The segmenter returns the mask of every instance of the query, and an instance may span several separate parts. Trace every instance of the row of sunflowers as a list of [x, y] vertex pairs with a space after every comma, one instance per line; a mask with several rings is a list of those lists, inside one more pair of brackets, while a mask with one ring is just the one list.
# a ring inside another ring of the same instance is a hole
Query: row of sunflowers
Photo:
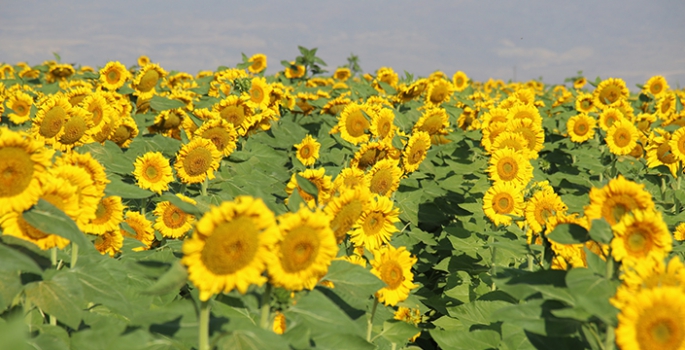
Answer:
[[363, 75], [355, 60], [327, 75], [315, 50], [302, 49], [294, 61], [282, 61], [283, 70], [268, 77], [266, 55], [245, 56], [239, 65], [191, 74], [163, 69], [144, 55], [130, 68], [115, 60], [98, 69], [51, 61], [35, 66], [24, 63], [0, 65], [0, 182], [0, 245], [2, 326], [0, 333], [16, 338], [16, 348], [110, 348], [115, 340], [118, 347], [167, 349], [252, 348], [299, 349], [314, 348], [535, 349], [561, 344], [570, 348], [685, 349], [685, 269], [683, 259], [685, 189], [680, 188], [685, 158], [685, 91], [671, 89], [663, 76], [654, 76], [632, 94], [618, 77], [590, 82], [580, 74], [569, 79], [569, 86], [530, 82], [474, 81], [459, 70], [451, 78], [439, 70], [425, 78], [402, 77], [387, 66]]

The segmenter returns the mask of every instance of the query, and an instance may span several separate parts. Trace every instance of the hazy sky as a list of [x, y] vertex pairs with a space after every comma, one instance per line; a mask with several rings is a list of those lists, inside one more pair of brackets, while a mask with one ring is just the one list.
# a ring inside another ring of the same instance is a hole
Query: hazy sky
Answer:
[[52, 57], [52, 52], [60, 53], [63, 61], [99, 67], [114, 59], [131, 66], [142, 53], [168, 70], [180, 70], [192, 73], [205, 69], [214, 70], [220, 65], [233, 66], [241, 60], [241, 54], [267, 54], [270, 74], [282, 69], [281, 60], [293, 60], [299, 53], [297, 45], [318, 49], [318, 56], [325, 60], [331, 70], [345, 63], [350, 53], [356, 53], [365, 72], [373, 72], [382, 65], [424, 76], [439, 69], [451, 76], [457, 70], [465, 71], [472, 79], [483, 81], [491, 77], [506, 80], [513, 79], [515, 66], [517, 81], [542, 77], [545, 83], [557, 83], [581, 70], [589, 77], [621, 77], [634, 91], [636, 83], [643, 83], [653, 75], [664, 75], [672, 87], [685, 85], [685, 0], [648, 1], [644, 0], [574, 1], [531, 0], [527, 1], [279, 1], [275, 0], [247, 1], [115, 0], [68, 1], [0, 0], [0, 62], [15, 63], [21, 61], [37, 64]]

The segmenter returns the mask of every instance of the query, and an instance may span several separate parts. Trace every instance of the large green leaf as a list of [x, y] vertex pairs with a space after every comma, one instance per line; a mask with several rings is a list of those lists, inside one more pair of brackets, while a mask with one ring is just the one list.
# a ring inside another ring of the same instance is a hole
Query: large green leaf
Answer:
[[62, 211], [47, 201], [40, 199], [36, 205], [28, 211], [23, 213], [23, 218], [31, 225], [37, 229], [45, 233], [57, 235], [68, 239], [81, 247], [86, 251], [94, 249], [92, 244], [79, 229], [75, 222]]
[[587, 230], [580, 225], [572, 224], [558, 224], [555, 228], [551, 233], [547, 235], [547, 238], [555, 242], [562, 244], [574, 244], [583, 243], [589, 240], [590, 236]]
[[172, 109], [185, 107], [185, 103], [181, 102], [182, 101], [170, 99], [159, 95], [154, 95], [150, 101], [150, 108], [157, 111], [162, 111]]
[[143, 189], [135, 185], [123, 182], [118, 178], [112, 178], [107, 186], [105, 190], [106, 195], [111, 196], [119, 196], [125, 199], [142, 199], [151, 197], [156, 194], [148, 190]]
[[286, 310], [286, 316], [290, 314], [301, 319], [312, 331], [313, 336], [329, 333], [344, 333], [355, 334], [361, 336], [365, 336], [364, 331], [354, 323], [344, 311], [318, 290], [314, 289], [305, 296], [300, 299], [297, 304]]
[[101, 260], [96, 263], [82, 264], [78, 265], [74, 268], [69, 270], [69, 273], [73, 273], [77, 278], [82, 288], [85, 299], [89, 301], [100, 303], [106, 306], [114, 312], [129, 317], [133, 312], [132, 308], [134, 304], [120, 291], [125, 286], [121, 286], [115, 278], [112, 273], [107, 267], [106, 260]]
[[251, 327], [253, 328], [242, 330], [237, 330], [230, 332], [230, 334], [218, 338], [216, 342], [218, 349], [233, 350], [264, 350], [262, 349], [287, 350], [291, 348], [277, 335], [272, 332], [256, 327]]
[[133, 163], [125, 157], [120, 147], [112, 141], [107, 140], [104, 144], [94, 143], [87, 144], [78, 148], [77, 149], [79, 153], [90, 153], [98, 162], [104, 166], [107, 172], [111, 172], [119, 174], [131, 174], [134, 169]]
[[613, 234], [611, 226], [604, 218], [599, 218], [601, 219], [596, 219], [592, 221], [592, 225], [588, 235], [594, 240], [600, 243], [609, 244], [613, 238]]
[[406, 344], [410, 338], [417, 334], [420, 330], [415, 326], [411, 324], [402, 321], [392, 320], [384, 322], [382, 332], [378, 335], [384, 338], [393, 343], [400, 345]]
[[618, 311], [608, 300], [615, 294], [618, 284], [618, 282], [605, 279], [604, 277], [596, 274], [591, 270], [584, 268], [575, 268], [568, 271], [566, 278], [566, 283], [570, 292], [574, 297], [578, 306], [607, 323], [614, 326], [618, 323], [616, 318]]
[[346, 350], [350, 349], [371, 350], [376, 349], [376, 346], [368, 342], [360, 336], [355, 334], [347, 334], [340, 332], [338, 333], [330, 333], [314, 336], [314, 341], [317, 349], [328, 350]]
[[55, 316], [59, 321], [76, 330], [82, 318], [83, 306], [83, 291], [78, 279], [75, 274], [63, 270], [57, 272], [51, 279], [27, 284], [24, 289], [27, 297], [37, 306], [48, 314]]
[[496, 331], [488, 330], [476, 330], [468, 332], [456, 332], [441, 330], [436, 328], [431, 330], [430, 333], [434, 340], [437, 342], [441, 349], [450, 350], [480, 350], [493, 349], [497, 348], [500, 341], [500, 336]]
[[36, 262], [32, 258], [18, 250], [1, 243], [0, 244], [0, 271], [7, 272], [18, 272], [16, 271], [30, 272], [39, 274], [43, 271]]
[[351, 297], [364, 301], [369, 299], [376, 292], [385, 286], [384, 282], [363, 267], [343, 260], [332, 261], [327, 274], [323, 279], [330, 281], [334, 283], [334, 292], [345, 294]]
[[487, 325], [492, 322], [492, 318], [491, 314], [497, 310], [511, 305], [510, 303], [503, 301], [496, 300], [492, 301], [482, 300], [475, 300], [475, 301], [454, 307], [447, 308], [451, 317], [455, 317], [467, 325], [479, 324], [483, 325]]
[[155, 282], [155, 283], [143, 292], [147, 294], [160, 295], [175, 291], [177, 292], [180, 288], [186, 284], [188, 279], [188, 273], [185, 267], [178, 261], [172, 264], [170, 269]]

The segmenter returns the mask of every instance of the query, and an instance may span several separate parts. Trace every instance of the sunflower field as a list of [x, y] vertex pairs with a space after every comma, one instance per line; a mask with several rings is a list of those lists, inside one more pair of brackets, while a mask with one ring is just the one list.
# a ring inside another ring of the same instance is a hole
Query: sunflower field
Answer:
[[234, 66], [196, 73], [169, 71], [142, 55], [133, 67], [114, 61], [96, 69], [54, 60], [31, 66], [23, 62], [0, 66], [0, 349], [469, 349], [685, 349], [685, 186], [681, 186], [685, 156], [685, 89], [671, 89], [663, 76], [654, 76], [632, 92], [621, 78], [587, 79], [580, 73], [555, 86], [540, 82], [473, 81], [462, 71], [418, 77], [386, 67], [364, 74], [354, 54], [345, 65], [328, 72], [316, 49], [300, 48], [301, 56], [281, 62], [280, 72], [266, 76], [267, 56], [257, 53]]

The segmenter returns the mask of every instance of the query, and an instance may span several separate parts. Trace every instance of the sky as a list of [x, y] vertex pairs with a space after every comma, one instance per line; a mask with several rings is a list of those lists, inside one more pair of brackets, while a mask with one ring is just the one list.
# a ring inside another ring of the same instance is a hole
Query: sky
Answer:
[[241, 61], [241, 54], [264, 53], [268, 58], [267, 75], [282, 70], [280, 60], [292, 60], [299, 54], [298, 45], [318, 49], [317, 55], [326, 62], [330, 71], [346, 63], [351, 53], [358, 56], [361, 69], [372, 74], [380, 67], [387, 66], [402, 74], [405, 70], [417, 76], [425, 76], [438, 69], [450, 76], [458, 70], [464, 71], [473, 80], [484, 81], [488, 78], [523, 81], [542, 78], [545, 83], [558, 84], [582, 71], [589, 79], [614, 77], [624, 79], [632, 90], [654, 75], [664, 75], [672, 88], [685, 87], [685, 0], [649, 1], [645, 0], [563, 1], [541, 0], [502, 1], [489, 0], [437, 1], [345, 1], [313, 0], [293, 1], [266, 0], [256, 1], [108, 0], [62, 0], [58, 1], [16, 0], [0, 0], [0, 62], [38, 64], [59, 54], [63, 62], [100, 67], [113, 60], [132, 66], [140, 54], [145, 54], [168, 71], [175, 70], [196, 73], [201, 70], [214, 70], [219, 66], [234, 66]]

